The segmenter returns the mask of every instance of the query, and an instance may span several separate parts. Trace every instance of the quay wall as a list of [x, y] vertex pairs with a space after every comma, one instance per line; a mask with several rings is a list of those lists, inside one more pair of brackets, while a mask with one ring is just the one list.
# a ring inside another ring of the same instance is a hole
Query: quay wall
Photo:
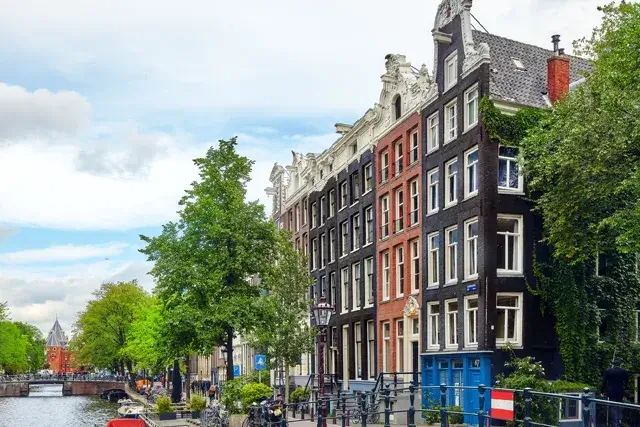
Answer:
[[[99, 395], [105, 390], [117, 388], [121, 389], [125, 388], [125, 382], [107, 381], [68, 381], [64, 382], [62, 392], [63, 396], [86, 395]], [[29, 394], [29, 388], [30, 382], [8, 382], [6, 383], [0, 383], [0, 397], [27, 397]], [[42, 382], [33, 382], [35, 383], [42, 384]]]

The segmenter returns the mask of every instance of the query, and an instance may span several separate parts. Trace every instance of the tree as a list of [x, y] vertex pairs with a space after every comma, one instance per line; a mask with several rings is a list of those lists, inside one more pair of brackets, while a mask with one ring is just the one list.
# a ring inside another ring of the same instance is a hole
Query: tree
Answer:
[[616, 4], [601, 7], [604, 14], [602, 23], [589, 39], [584, 39], [576, 44], [576, 52], [593, 58], [593, 66], [584, 83], [572, 90], [522, 142], [522, 161], [530, 189], [540, 194], [536, 201], [537, 208], [543, 215], [547, 241], [551, 246], [555, 255], [576, 263], [594, 258], [598, 252], [613, 251], [640, 253], [640, 66], [640, 3]]
[[0, 303], [0, 321], [3, 321], [8, 320], [9, 316], [8, 306], [7, 308], [8, 303], [6, 302], [2, 303]]
[[252, 347], [262, 350], [270, 360], [276, 361], [276, 366], [283, 366], [286, 374], [285, 400], [289, 399], [289, 369], [299, 363], [303, 354], [313, 350], [315, 331], [310, 328], [307, 323], [310, 308], [309, 287], [315, 282], [309, 273], [307, 261], [303, 255], [296, 251], [291, 242], [291, 237], [288, 232], [282, 231], [278, 235], [276, 260], [262, 277], [263, 283], [269, 294], [261, 300], [264, 316], [260, 326], [250, 337]]
[[[249, 181], [253, 162], [236, 153], [236, 137], [228, 141], [220, 140], [217, 148], [211, 147], [203, 158], [194, 159], [194, 163], [199, 171], [199, 181], [193, 182], [180, 202], [179, 220], [163, 226], [162, 233], [156, 237], [139, 236], [147, 245], [142, 251], [154, 265], [150, 273], [156, 280], [155, 292], [166, 308], [169, 322], [173, 322], [174, 331], [184, 331], [188, 325], [190, 334], [179, 340], [186, 356], [189, 352], [208, 353], [216, 346], [224, 346], [227, 350], [227, 378], [233, 379], [233, 338], [236, 333], [245, 333], [253, 329], [260, 316], [257, 303], [262, 293], [262, 287], [250, 279], [270, 265], [275, 239], [275, 226], [266, 218], [263, 206], [256, 202], [246, 202], [246, 185]], [[180, 312], [188, 312], [190, 319], [180, 316]]]
[[137, 313], [149, 304], [149, 296], [134, 280], [129, 282], [106, 283], [93, 293], [94, 299], [88, 302], [85, 311], [79, 313], [78, 318], [74, 326], [74, 337], [69, 345], [76, 356], [76, 364], [90, 364], [98, 368], [106, 368], [123, 371], [125, 366], [132, 371], [132, 361], [124, 352], [128, 333]]
[[27, 352], [27, 338], [23, 335], [18, 327], [13, 323], [8, 321], [4, 321], [0, 323], [0, 369], [4, 370], [8, 373], [15, 374], [23, 372], [28, 369]]
[[19, 329], [26, 342], [26, 354], [28, 369], [31, 372], [35, 372], [43, 368], [45, 361], [45, 347], [46, 341], [41, 332], [37, 327], [23, 322], [14, 322], [15, 326]]
[[125, 346], [122, 353], [132, 360], [136, 368], [156, 371], [164, 368], [170, 361], [165, 347], [161, 343], [163, 334], [162, 330], [165, 320], [162, 306], [156, 297], [151, 297], [148, 303], [135, 312], [133, 321], [127, 333]]

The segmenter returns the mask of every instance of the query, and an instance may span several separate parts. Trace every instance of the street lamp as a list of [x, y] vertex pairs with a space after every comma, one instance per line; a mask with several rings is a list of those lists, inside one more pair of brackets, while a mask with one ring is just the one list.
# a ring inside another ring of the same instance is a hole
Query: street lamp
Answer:
[[[312, 313], [315, 319], [316, 327], [320, 332], [318, 362], [318, 378], [319, 398], [324, 397], [324, 349], [326, 337], [327, 327], [329, 324], [330, 319], [334, 311], [334, 309], [326, 300], [324, 296], [322, 296], [319, 303], [315, 304], [312, 308]], [[321, 402], [321, 409], [323, 417], [326, 417], [326, 408], [324, 402]]]

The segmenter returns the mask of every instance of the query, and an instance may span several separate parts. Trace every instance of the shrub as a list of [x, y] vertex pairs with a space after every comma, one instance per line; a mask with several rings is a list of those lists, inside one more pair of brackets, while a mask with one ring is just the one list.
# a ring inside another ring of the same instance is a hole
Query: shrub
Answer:
[[310, 389], [307, 387], [299, 387], [291, 393], [290, 398], [289, 397], [290, 402], [300, 402], [308, 400], [308, 399], [310, 395]]
[[241, 390], [245, 383], [244, 383], [242, 378], [238, 378], [233, 380], [227, 381], [223, 384], [222, 393], [220, 399], [227, 409], [233, 414], [237, 414], [242, 413], [242, 409], [238, 405], [238, 403], [241, 399]]
[[195, 394], [191, 396], [190, 405], [190, 409], [193, 411], [201, 411], [205, 409], [206, 407], [207, 402], [206, 398], [203, 397], [197, 394]]
[[460, 413], [451, 413], [454, 412], [463, 412], [463, 411], [462, 407], [458, 406], [450, 406], [446, 408], [446, 409], [448, 413], [448, 423], [451, 424], [463, 424], [464, 420], [464, 415]]
[[158, 413], [169, 413], [173, 412], [173, 409], [171, 400], [169, 396], [165, 395], [161, 396], [159, 396], [156, 401], [156, 404]]
[[267, 397], [273, 394], [271, 387], [261, 383], [251, 383], [243, 386], [241, 390], [241, 400], [244, 411], [248, 410], [252, 403], [256, 402], [259, 398], [263, 397]]

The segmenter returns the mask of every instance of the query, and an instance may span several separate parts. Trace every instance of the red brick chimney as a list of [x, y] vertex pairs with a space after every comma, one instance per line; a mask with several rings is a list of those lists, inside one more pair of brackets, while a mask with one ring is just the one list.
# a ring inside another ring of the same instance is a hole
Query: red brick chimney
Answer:
[[564, 49], [559, 48], [560, 35], [551, 36], [554, 47], [554, 55], [548, 59], [548, 95], [551, 103], [555, 103], [559, 99], [563, 98], [565, 94], [569, 92], [570, 78], [570, 58], [564, 54]]

